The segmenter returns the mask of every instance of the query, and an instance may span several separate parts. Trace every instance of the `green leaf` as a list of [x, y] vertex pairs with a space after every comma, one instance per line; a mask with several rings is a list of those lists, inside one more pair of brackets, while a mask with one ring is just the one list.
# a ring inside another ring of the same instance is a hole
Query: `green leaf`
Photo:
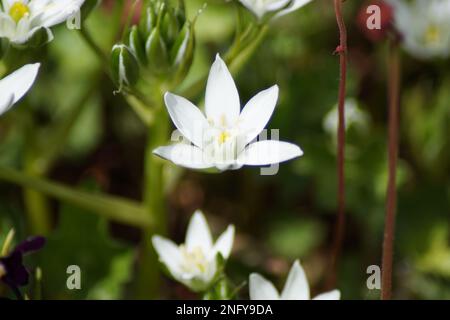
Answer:
[[[126, 256], [131, 256], [131, 251], [123, 245], [112, 239], [108, 233], [107, 222], [105, 218], [92, 215], [78, 208], [68, 205], [64, 205], [61, 210], [59, 218], [59, 225], [57, 229], [49, 238], [46, 246], [41, 253], [39, 263], [43, 273], [44, 298], [63, 299], [86, 299], [92, 290], [101, 290], [106, 285], [115, 289], [109, 293], [118, 297], [121, 292], [123, 282], [127, 280], [127, 272], [123, 269], [129, 266]], [[69, 265], [78, 265], [81, 270], [81, 289], [69, 290], [66, 284], [69, 276], [66, 272]]]

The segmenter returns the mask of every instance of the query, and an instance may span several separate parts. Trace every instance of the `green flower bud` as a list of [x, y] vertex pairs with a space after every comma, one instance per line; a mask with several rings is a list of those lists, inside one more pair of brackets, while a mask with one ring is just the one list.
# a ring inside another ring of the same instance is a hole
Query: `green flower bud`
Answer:
[[169, 47], [171, 47], [175, 40], [179, 31], [180, 26], [173, 10], [167, 10], [167, 12], [166, 13], [162, 19], [161, 32], [166, 43]]
[[152, 5], [151, 3], [146, 9], [144, 16], [141, 20], [140, 23], [140, 29], [145, 38], [147, 38], [151, 33], [156, 25], [156, 14], [153, 3]]
[[184, 0], [179, 0], [177, 8], [175, 10], [175, 15], [178, 21], [178, 25], [181, 26], [183, 26], [184, 25], [186, 21], [186, 17], [185, 6]]
[[129, 36], [129, 46], [132, 51], [140, 64], [145, 66], [146, 64], [147, 66], [147, 59], [145, 49], [145, 42], [138, 27], [134, 25], [131, 29]]
[[112, 75], [119, 87], [119, 93], [123, 87], [130, 87], [137, 83], [139, 76], [139, 66], [135, 56], [130, 49], [126, 46], [122, 44], [118, 44], [113, 47], [111, 54], [111, 63]]
[[151, 70], [157, 73], [161, 73], [166, 72], [169, 68], [169, 56], [168, 52], [167, 47], [160, 33], [158, 28], [155, 28], [147, 40], [145, 48], [147, 57], [148, 65]]
[[171, 64], [175, 70], [175, 74], [173, 78], [175, 83], [177, 84], [183, 80], [186, 76], [192, 64], [194, 54], [195, 44], [195, 40], [194, 23], [187, 21], [183, 27], [177, 38], [173, 47], [172, 48], [170, 58]]

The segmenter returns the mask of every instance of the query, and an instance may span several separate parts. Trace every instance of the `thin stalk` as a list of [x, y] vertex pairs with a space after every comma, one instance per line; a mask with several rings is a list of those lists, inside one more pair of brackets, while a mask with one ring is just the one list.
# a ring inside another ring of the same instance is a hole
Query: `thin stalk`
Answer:
[[257, 34], [251, 43], [245, 47], [242, 51], [227, 62], [230, 66], [230, 70], [235, 74], [237, 74], [253, 55], [267, 34], [269, 27], [268, 25], [262, 25], [258, 27]]
[[[52, 228], [50, 207], [46, 196], [38, 191], [28, 188], [23, 188], [23, 198], [27, 220], [27, 228], [31, 233], [46, 236], [50, 233]], [[34, 140], [31, 135], [35, 131], [31, 129], [27, 134], [29, 143], [26, 144], [24, 155], [23, 170], [28, 176], [37, 177], [41, 177], [45, 174], [41, 169], [39, 165], [37, 149], [33, 142]]]
[[331, 260], [331, 271], [329, 275], [327, 287], [335, 287], [337, 278], [339, 260], [345, 231], [345, 171], [344, 167], [345, 161], [345, 101], [346, 91], [347, 69], [347, 31], [343, 15], [342, 0], [334, 0], [334, 5], [337, 23], [339, 31], [340, 43], [336, 51], [340, 58], [340, 75], [338, 101], [338, 121], [337, 144], [337, 171], [338, 189], [337, 206], [338, 204], [337, 220], [335, 226]]
[[82, 208], [105, 217], [112, 220], [133, 226], [145, 228], [150, 228], [153, 223], [152, 216], [148, 213], [149, 209], [145, 210], [140, 204], [133, 201], [116, 197], [89, 193], [73, 189], [69, 187], [41, 178], [30, 176], [14, 169], [0, 167], [0, 179], [12, 183], [34, 190], [46, 195]]
[[[27, 147], [26, 155], [24, 161], [24, 169], [26, 174], [37, 177], [44, 177], [52, 166], [68, 137], [73, 127], [81, 114], [88, 99], [95, 90], [97, 86], [91, 86], [72, 109], [68, 116], [55, 128], [53, 134], [51, 135], [52, 139], [45, 147], [44, 149], [40, 150], [32, 145]], [[28, 218], [28, 225], [31, 233], [47, 235], [51, 232], [51, 221], [50, 208], [47, 197], [41, 193], [27, 188], [23, 190], [24, 203]]]
[[143, 196], [144, 206], [152, 217], [154, 223], [153, 228], [144, 229], [144, 233], [140, 259], [139, 261], [136, 281], [135, 294], [137, 299], [156, 298], [159, 292], [160, 277], [158, 258], [151, 245], [151, 238], [155, 233], [163, 235], [167, 233], [167, 215], [165, 203], [165, 183], [163, 175], [164, 162], [153, 154], [153, 150], [157, 147], [166, 144], [168, 139], [169, 120], [165, 109], [161, 105], [156, 108], [155, 117], [156, 121], [154, 121], [148, 132], [148, 139], [145, 154], [144, 192]]
[[389, 48], [388, 67], [389, 80], [388, 81], [389, 101], [388, 156], [388, 179], [386, 203], [385, 225], [383, 246], [382, 259], [382, 277], [381, 300], [387, 300], [391, 299], [392, 293], [392, 276], [393, 262], [394, 240], [396, 213], [397, 202], [396, 181], [396, 173], [398, 157], [399, 131], [399, 106], [400, 76], [400, 54], [397, 44], [392, 41]]

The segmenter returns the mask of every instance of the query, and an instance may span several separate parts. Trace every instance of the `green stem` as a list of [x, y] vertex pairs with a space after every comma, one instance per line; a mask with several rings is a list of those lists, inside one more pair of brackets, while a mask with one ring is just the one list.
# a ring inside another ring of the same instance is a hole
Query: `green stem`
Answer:
[[112, 196], [94, 194], [76, 190], [66, 186], [37, 177], [33, 177], [16, 170], [2, 167], [0, 167], [0, 180], [7, 181], [39, 192], [57, 199], [74, 205], [105, 217], [112, 220], [137, 227], [149, 228], [153, 225], [153, 221], [149, 213], [150, 209], [145, 209], [139, 204], [133, 201]]
[[248, 45], [237, 55], [230, 61], [228, 61], [230, 70], [233, 74], [237, 74], [254, 54], [256, 50], [264, 39], [269, 29], [269, 25], [261, 25], [255, 37], [252, 42]]
[[148, 134], [148, 139], [145, 154], [144, 192], [143, 196], [144, 206], [152, 216], [154, 220], [154, 228], [144, 230], [144, 234], [141, 259], [139, 261], [135, 295], [139, 299], [156, 298], [159, 291], [159, 282], [160, 276], [158, 258], [151, 245], [151, 238], [153, 234], [167, 234], [167, 219], [164, 190], [165, 186], [163, 174], [164, 162], [153, 154], [153, 150], [157, 147], [167, 143], [168, 137], [169, 119], [166, 111], [162, 106], [162, 100], [161, 105], [156, 108], [155, 120], [157, 119], [150, 128]]
[[[22, 194], [27, 218], [27, 227], [30, 233], [46, 236], [50, 233], [52, 227], [50, 209], [47, 198], [42, 194], [33, 189], [23, 188]], [[36, 142], [34, 138], [34, 126], [32, 123], [27, 132], [27, 139], [28, 143], [26, 144], [24, 152], [23, 169], [28, 176], [37, 177], [41, 177], [46, 173], [41, 168], [39, 164]]]

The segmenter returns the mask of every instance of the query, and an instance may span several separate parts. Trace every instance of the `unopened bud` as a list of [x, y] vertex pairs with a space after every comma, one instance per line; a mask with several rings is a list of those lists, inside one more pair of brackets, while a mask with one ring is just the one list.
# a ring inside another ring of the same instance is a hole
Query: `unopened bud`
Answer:
[[145, 49], [145, 42], [141, 34], [140, 30], [137, 26], [133, 26], [131, 29], [129, 36], [129, 46], [132, 51], [140, 64], [145, 66], [147, 63], [147, 59]]
[[163, 18], [161, 25], [161, 32], [166, 44], [170, 47], [171, 47], [175, 40], [179, 31], [180, 27], [180, 26], [173, 10], [167, 10], [167, 11]]
[[112, 75], [119, 87], [119, 91], [121, 91], [123, 87], [130, 87], [134, 85], [138, 81], [139, 77], [139, 66], [136, 58], [130, 49], [126, 46], [122, 44], [114, 46], [111, 53], [111, 61]]
[[171, 63], [175, 71], [174, 80], [175, 83], [178, 83], [183, 80], [186, 76], [192, 64], [194, 54], [195, 44], [195, 40], [194, 23], [187, 21], [179, 34], [171, 51]]
[[156, 27], [146, 41], [146, 46], [145, 46], [148, 65], [150, 67], [151, 71], [155, 71], [157, 73], [165, 72], [169, 66], [169, 58], [168, 54], [167, 47], [158, 29]]
[[151, 33], [156, 25], [156, 15], [154, 7], [151, 3], [146, 9], [143, 17], [141, 20], [140, 25], [140, 29], [145, 38], [147, 38]]

